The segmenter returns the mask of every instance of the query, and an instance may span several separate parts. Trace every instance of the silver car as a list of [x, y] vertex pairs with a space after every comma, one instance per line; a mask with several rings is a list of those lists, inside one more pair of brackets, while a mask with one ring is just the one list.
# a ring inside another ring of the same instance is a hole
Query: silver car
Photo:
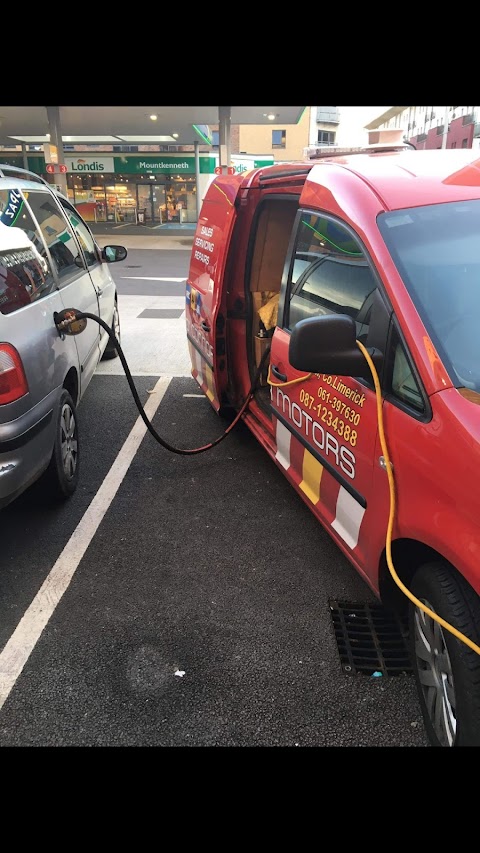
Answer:
[[60, 334], [53, 315], [71, 307], [99, 316], [113, 331], [120, 344], [120, 327], [116, 286], [106, 263], [125, 260], [128, 251], [122, 246], [98, 247], [88, 226], [71, 203], [35, 174], [0, 164], [0, 510], [41, 477], [46, 492], [57, 498], [68, 498], [75, 490], [79, 479], [80, 445], [76, 408], [82, 398], [100, 360], [117, 356], [115, 344], [101, 325], [89, 318], [85, 331], [76, 337]]

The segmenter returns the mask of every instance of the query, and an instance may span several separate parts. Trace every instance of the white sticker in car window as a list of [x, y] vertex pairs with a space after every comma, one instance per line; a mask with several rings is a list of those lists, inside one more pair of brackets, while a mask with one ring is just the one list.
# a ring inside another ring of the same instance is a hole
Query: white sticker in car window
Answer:
[[390, 228], [398, 226], [403, 225], [413, 224], [413, 219], [407, 214], [397, 216], [393, 217], [389, 217], [386, 221], [387, 226]]

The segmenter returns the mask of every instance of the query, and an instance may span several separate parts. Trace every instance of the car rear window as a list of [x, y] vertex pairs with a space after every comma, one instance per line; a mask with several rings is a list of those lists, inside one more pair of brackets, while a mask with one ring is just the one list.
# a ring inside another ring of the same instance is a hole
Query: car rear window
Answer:
[[[0, 313], [8, 314], [50, 293], [55, 288], [55, 281], [44, 242], [24, 197], [22, 191], [16, 189], [0, 191]], [[44, 193], [43, 198], [48, 198]]]
[[18, 250], [0, 251], [0, 312], [5, 315], [10, 314], [41, 297], [47, 284], [45, 271], [34, 249], [23, 248]]

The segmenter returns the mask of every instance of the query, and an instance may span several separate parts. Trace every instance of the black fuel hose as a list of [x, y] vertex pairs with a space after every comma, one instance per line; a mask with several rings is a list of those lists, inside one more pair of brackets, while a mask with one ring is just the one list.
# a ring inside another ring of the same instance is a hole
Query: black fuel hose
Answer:
[[251, 387], [244, 402], [234, 419], [223, 433], [215, 440], [203, 446], [191, 449], [176, 448], [159, 435], [146, 415], [141, 402], [121, 346], [113, 331], [101, 318], [94, 314], [81, 312], [76, 309], [65, 309], [64, 311], [54, 314], [54, 320], [60, 334], [65, 334], [71, 323], [82, 320], [94, 320], [105, 330], [114, 344], [125, 372], [130, 389], [138, 410], [149, 432], [167, 451], [182, 455], [192, 455], [200, 453], [215, 447], [232, 431], [243, 415], [253, 395], [267, 356], [270, 351], [270, 346], [267, 347], [256, 370]]

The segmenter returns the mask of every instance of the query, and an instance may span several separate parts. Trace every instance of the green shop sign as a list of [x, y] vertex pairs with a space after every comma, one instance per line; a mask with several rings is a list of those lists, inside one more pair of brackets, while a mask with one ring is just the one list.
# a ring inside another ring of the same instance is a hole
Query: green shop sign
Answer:
[[[178, 155], [166, 155], [159, 154], [155, 156], [142, 157], [134, 156], [114, 157], [115, 174], [131, 174], [135, 175], [146, 174], [195, 174], [195, 156], [190, 154]], [[273, 158], [256, 159], [237, 155], [232, 157], [232, 161], [238, 173], [254, 168], [270, 165], [273, 163]], [[199, 155], [199, 174], [214, 174], [215, 168], [218, 164], [218, 156], [212, 155]]]
[[186, 156], [166, 156], [159, 154], [155, 156], [141, 157], [114, 157], [115, 170], [115, 174], [135, 174], [137, 175], [146, 173], [163, 174], [195, 174], [195, 158]]
[[[42, 175], [46, 172], [45, 164], [44, 156], [27, 156], [28, 169], [38, 175]], [[24, 160], [22, 155], [18, 156], [5, 155], [4, 163], [13, 166], [23, 169], [25, 168]], [[1, 154], [0, 156], [0, 162], [1, 160]]]

